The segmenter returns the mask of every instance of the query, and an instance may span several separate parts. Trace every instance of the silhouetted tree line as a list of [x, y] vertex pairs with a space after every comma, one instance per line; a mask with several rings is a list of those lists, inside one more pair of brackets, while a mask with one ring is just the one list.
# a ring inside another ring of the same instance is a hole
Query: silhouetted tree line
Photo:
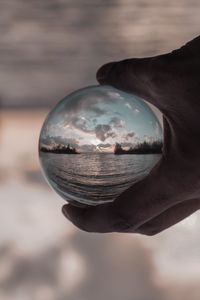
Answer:
[[71, 147], [69, 143], [67, 146], [65, 145], [58, 144], [51, 148], [48, 148], [44, 146], [40, 148], [40, 151], [43, 152], [50, 153], [67, 154], [79, 154], [75, 148], [76, 147]]
[[115, 145], [114, 154], [158, 154], [162, 153], [162, 148], [163, 144], [162, 141], [154, 141], [150, 143], [145, 141], [143, 142], [138, 144], [133, 147], [131, 147], [127, 150], [123, 149], [120, 143], [116, 143]]

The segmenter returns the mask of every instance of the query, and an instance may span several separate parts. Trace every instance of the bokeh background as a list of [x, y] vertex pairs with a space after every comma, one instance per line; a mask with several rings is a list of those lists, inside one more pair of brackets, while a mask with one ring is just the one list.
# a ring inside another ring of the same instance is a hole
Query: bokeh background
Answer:
[[103, 63], [124, 58], [148, 56], [168, 52], [180, 46], [199, 34], [200, 22], [200, 2], [196, 0], [167, 0], [107, 0], [0, 0], [0, 103], [1, 107], [0, 116], [0, 300], [98, 300], [102, 299], [149, 300], [200, 300], [200, 242], [199, 238], [200, 226], [200, 216], [198, 212], [182, 222], [158, 235], [152, 237], [124, 234], [95, 234], [85, 233], [77, 229], [62, 216], [60, 209], [64, 202], [48, 187], [41, 174], [38, 160], [37, 149], [38, 138], [41, 126], [47, 113], [60, 99], [73, 90], [96, 83], [95, 78], [96, 71]]

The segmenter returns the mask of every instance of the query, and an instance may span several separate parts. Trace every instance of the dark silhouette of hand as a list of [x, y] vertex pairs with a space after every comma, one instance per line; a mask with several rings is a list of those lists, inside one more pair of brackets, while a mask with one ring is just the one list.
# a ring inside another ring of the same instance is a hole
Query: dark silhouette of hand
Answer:
[[63, 214], [80, 229], [90, 232], [128, 232], [152, 235], [156, 234], [180, 221], [200, 208], [200, 36], [179, 49], [166, 54], [153, 57], [134, 59], [127, 59], [122, 61], [109, 63], [101, 67], [97, 73], [97, 79], [100, 84], [107, 84], [141, 97], [155, 106], [163, 113], [164, 139], [163, 157], [146, 178], [138, 182], [122, 193], [114, 202], [93, 207], [79, 208], [69, 204], [63, 206]]

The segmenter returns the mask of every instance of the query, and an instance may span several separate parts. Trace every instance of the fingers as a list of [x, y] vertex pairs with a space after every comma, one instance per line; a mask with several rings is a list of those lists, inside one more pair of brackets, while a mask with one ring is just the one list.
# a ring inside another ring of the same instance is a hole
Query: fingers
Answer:
[[95, 206], [82, 207], [78, 207], [71, 204], [64, 205], [62, 209], [63, 214], [77, 227], [82, 230], [89, 232], [99, 232], [103, 233], [110, 232], [134, 232], [134, 229], [151, 219], [165, 210], [163, 207], [162, 202], [157, 203], [156, 202], [154, 206], [149, 199], [154, 198], [154, 194], [158, 192], [152, 189], [159, 186], [157, 185], [147, 184], [145, 179], [135, 184], [129, 189], [123, 193], [113, 202], [107, 204], [103, 204]]
[[82, 207], [77, 207], [71, 204], [64, 205], [62, 209], [64, 215], [77, 227], [82, 230], [89, 232], [99, 232], [103, 233], [110, 232], [134, 232], [134, 229], [145, 222], [150, 219], [154, 216], [160, 214], [160, 212], [164, 210], [162, 205], [159, 201], [159, 205], [152, 206], [151, 201], [149, 206], [148, 201], [153, 195], [151, 194], [155, 192], [151, 189], [156, 186], [151, 184], [148, 186], [145, 179], [141, 181], [136, 183], [131, 189], [127, 190], [122, 194], [113, 202], [107, 204], [103, 204], [95, 206]]
[[[191, 182], [189, 182], [187, 176], [182, 177], [182, 172], [177, 169], [173, 170], [171, 164], [175, 165], [175, 161], [171, 162], [163, 158], [152, 170], [149, 175], [126, 190], [113, 202], [106, 204], [85, 208], [76, 207], [70, 204], [63, 206], [63, 214], [76, 226], [82, 230], [90, 232], [99, 232], [103, 233], [114, 232], [139, 232], [147, 234], [159, 232], [172, 225], [178, 222], [183, 218], [193, 212], [196, 208], [196, 206], [189, 209], [187, 206], [182, 206], [181, 210], [174, 212], [175, 206], [183, 202], [190, 204], [193, 197], [191, 194]], [[167, 215], [163, 214], [167, 211]], [[155, 223], [151, 223], [153, 219]]]
[[126, 92], [133, 93], [138, 96], [146, 100], [159, 107], [159, 103], [156, 99], [154, 84], [152, 80], [154, 76], [154, 70], [152, 66], [153, 61], [155, 61], [155, 58], [135, 58], [133, 59], [128, 59], [116, 62], [111, 62], [104, 65], [98, 70], [96, 76], [99, 83], [105, 85], [110, 85]]
[[112, 216], [111, 217], [112, 214], [109, 209], [109, 204], [103, 205], [94, 206], [90, 206], [83, 208], [77, 207], [70, 204], [68, 204], [63, 206], [62, 211], [65, 216], [66, 217], [77, 227], [82, 230], [89, 232], [99, 232], [103, 233], [112, 231], [112, 223], [114, 220]]
[[137, 229], [136, 232], [139, 233], [146, 235], [153, 235], [157, 234], [170, 227], [181, 221], [195, 212], [200, 209], [200, 199], [191, 199], [193, 200], [186, 201], [176, 205], [168, 209], [153, 219], [144, 224]]
[[183, 55], [182, 54], [189, 57], [192, 57], [192, 59], [196, 58], [197, 56], [199, 59], [200, 55], [200, 35], [188, 42], [180, 48], [176, 50], [172, 51], [172, 55], [173, 53], [175, 56], [179, 54], [179, 55]]
[[145, 235], [151, 236], [157, 234], [181, 221], [195, 212], [200, 208], [200, 199], [191, 199], [191, 200], [183, 202], [172, 207], [163, 212], [159, 215], [152, 219], [133, 231], [130, 225], [127, 220], [123, 219], [116, 215], [109, 213], [109, 205], [102, 205], [94, 207], [84, 208], [79, 208], [69, 204], [63, 206], [62, 210], [64, 215], [76, 226], [80, 229], [89, 232], [97, 232], [106, 233], [115, 231], [120, 232], [132, 232], [139, 233]]
[[145, 94], [145, 90], [147, 87], [147, 94], [150, 94], [149, 88], [149, 84], [152, 85], [151, 79], [157, 72], [156, 68], [161, 66], [164, 67], [166, 58], [171, 57], [177, 58], [176, 54], [183, 53], [192, 55], [191, 54], [200, 56], [199, 52], [200, 48], [200, 36], [199, 36], [187, 43], [182, 47], [173, 51], [169, 54], [165, 54], [153, 57], [141, 58], [126, 59], [121, 61], [110, 62], [102, 66], [97, 72], [97, 81], [101, 84], [107, 84], [123, 90], [137, 94], [140, 96]]
[[183, 219], [198, 209], [200, 205], [199, 200], [188, 200], [183, 203], [173, 205], [169, 198], [168, 205], [162, 203], [163, 201], [160, 196], [162, 193], [158, 189], [155, 193], [149, 188], [142, 183], [138, 184], [139, 188], [136, 187], [135, 191], [132, 191], [128, 198], [124, 197], [124, 196], [120, 199], [111, 203], [83, 208], [78, 207], [68, 204], [63, 206], [62, 211], [66, 218], [68, 218], [75, 226], [84, 231], [91, 232], [105, 233], [114, 232], [139, 233], [147, 235], [154, 235], [175, 224]]
[[65, 217], [71, 221], [75, 226], [84, 231], [91, 232], [107, 233], [110, 232], [133, 232], [133, 226], [132, 222], [134, 219], [134, 214], [130, 214], [130, 210], [126, 211], [126, 205], [125, 200], [123, 205], [124, 211], [121, 211], [120, 206], [115, 206], [115, 201], [107, 204], [96, 205], [98, 206], [79, 207], [69, 204], [63, 206], [62, 211]]
[[188, 74], [192, 75], [190, 79], [194, 77], [194, 85], [198, 77], [197, 65], [199, 65], [200, 51], [200, 36], [181, 47], [169, 53], [153, 57], [127, 59], [115, 62], [110, 62], [102, 66], [97, 72], [97, 81], [101, 84], [110, 85], [119, 89], [136, 95], [150, 102], [162, 111], [162, 113], [172, 117], [174, 112], [181, 111], [184, 113], [187, 109], [187, 99], [196, 86], [195, 84], [192, 88], [188, 86]]

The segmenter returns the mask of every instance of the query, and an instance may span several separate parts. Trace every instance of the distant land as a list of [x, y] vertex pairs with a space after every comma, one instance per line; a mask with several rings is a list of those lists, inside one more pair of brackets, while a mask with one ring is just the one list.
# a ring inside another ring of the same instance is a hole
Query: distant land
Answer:
[[[143, 142], [135, 145], [135, 147], [131, 147], [128, 149], [123, 149], [120, 143], [116, 143], [115, 145], [114, 152], [115, 155], [130, 154], [161, 154], [162, 152], [162, 147], [163, 145], [161, 141], [155, 141], [151, 143], [145, 141]], [[50, 148], [43, 146], [40, 149], [41, 152], [47, 153], [66, 154], [80, 154], [75, 147], [70, 146], [70, 144], [66, 145], [63, 145], [59, 144], [55, 146], [51, 148]]]
[[58, 145], [55, 147], [51, 148], [41, 147], [40, 150], [42, 152], [48, 153], [65, 154], [79, 154], [79, 153], [76, 149], [72, 147], [68, 144], [68, 146], [62, 145]]
[[115, 145], [114, 154], [118, 155], [127, 154], [160, 154], [162, 153], [162, 149], [163, 145], [161, 141], [155, 141], [151, 143], [145, 141], [143, 142], [138, 144], [134, 147], [131, 147], [127, 150], [123, 149], [121, 145], [122, 144], [116, 143]]

